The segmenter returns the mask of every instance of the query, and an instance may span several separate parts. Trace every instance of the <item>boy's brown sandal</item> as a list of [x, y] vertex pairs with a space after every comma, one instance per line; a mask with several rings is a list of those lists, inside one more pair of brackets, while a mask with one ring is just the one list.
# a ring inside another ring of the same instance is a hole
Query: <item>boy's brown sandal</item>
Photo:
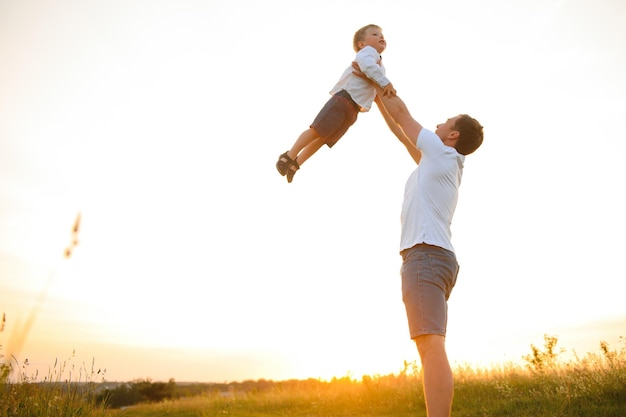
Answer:
[[288, 183], [291, 183], [296, 172], [300, 167], [297, 161], [295, 160], [291, 160], [292, 162], [290, 166], [289, 164], [286, 175]]
[[279, 156], [278, 160], [276, 164], [276, 167], [281, 176], [285, 176], [286, 175], [290, 167], [294, 162], [289, 156], [287, 151]]

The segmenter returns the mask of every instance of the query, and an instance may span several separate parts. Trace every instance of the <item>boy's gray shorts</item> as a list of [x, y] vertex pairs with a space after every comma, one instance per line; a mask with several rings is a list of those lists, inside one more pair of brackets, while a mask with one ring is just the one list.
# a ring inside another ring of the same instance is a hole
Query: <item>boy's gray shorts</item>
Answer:
[[328, 147], [332, 148], [338, 141], [356, 121], [359, 113], [359, 107], [345, 90], [341, 90], [333, 95], [331, 97], [317, 115], [310, 127], [314, 129], [323, 140]]

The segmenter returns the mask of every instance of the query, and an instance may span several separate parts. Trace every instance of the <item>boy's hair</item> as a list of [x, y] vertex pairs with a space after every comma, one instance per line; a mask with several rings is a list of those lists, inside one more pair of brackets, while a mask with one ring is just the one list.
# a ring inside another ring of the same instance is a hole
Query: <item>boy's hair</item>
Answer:
[[374, 24], [370, 24], [361, 28], [355, 32], [353, 40], [353, 46], [356, 53], [360, 50], [358, 43], [364, 39], [367, 30], [373, 28], [377, 29], [381, 29], [380, 26]]
[[468, 155], [472, 153], [481, 146], [483, 139], [483, 126], [475, 119], [466, 114], [462, 114], [460, 118], [456, 120], [454, 129], [459, 132], [459, 138], [454, 148], [462, 155]]

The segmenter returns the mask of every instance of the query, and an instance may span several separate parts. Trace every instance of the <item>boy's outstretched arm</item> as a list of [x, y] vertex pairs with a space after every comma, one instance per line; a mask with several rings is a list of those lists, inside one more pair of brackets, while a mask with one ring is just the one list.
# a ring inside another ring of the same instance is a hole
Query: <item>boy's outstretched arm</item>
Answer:
[[380, 55], [371, 47], [367, 47], [358, 52], [355, 60], [351, 65], [361, 73], [370, 84], [373, 80], [376, 85], [382, 86], [383, 91], [383, 95], [395, 95], [396, 91], [391, 82], [386, 76], [380, 65]]

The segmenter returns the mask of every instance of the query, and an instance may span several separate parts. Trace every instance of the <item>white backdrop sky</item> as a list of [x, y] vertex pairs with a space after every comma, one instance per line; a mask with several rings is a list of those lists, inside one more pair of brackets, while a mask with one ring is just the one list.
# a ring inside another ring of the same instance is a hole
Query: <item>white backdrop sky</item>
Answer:
[[[416, 118], [428, 129], [458, 113], [470, 113], [485, 126], [485, 144], [468, 158], [452, 234], [462, 271], [450, 301], [449, 352], [452, 363], [496, 363], [519, 360], [547, 334], [558, 335], [561, 346], [581, 352], [597, 349], [602, 339], [615, 344], [626, 332], [625, 275], [622, 265], [626, 204], [623, 199], [626, 102], [626, 3], [618, 0], [534, 1], [323, 1], [308, 3], [280, 1], [0, 0], [0, 306], [8, 321], [0, 340], [4, 353], [15, 348], [29, 313], [45, 290], [45, 299], [17, 357], [42, 370], [72, 352], [106, 369], [109, 381], [141, 378], [214, 381], [264, 378], [275, 379], [394, 372], [418, 356], [408, 336], [400, 294], [399, 215], [404, 183], [414, 165], [375, 109], [363, 115], [333, 150], [323, 148], [305, 164], [290, 185], [275, 170], [276, 157], [290, 147], [328, 98], [328, 91], [353, 58], [352, 37], [355, 30], [369, 22], [381, 25], [389, 46], [383, 55], [388, 75]], [[61, 259], [74, 217], [82, 212], [80, 244], [70, 260]]]

